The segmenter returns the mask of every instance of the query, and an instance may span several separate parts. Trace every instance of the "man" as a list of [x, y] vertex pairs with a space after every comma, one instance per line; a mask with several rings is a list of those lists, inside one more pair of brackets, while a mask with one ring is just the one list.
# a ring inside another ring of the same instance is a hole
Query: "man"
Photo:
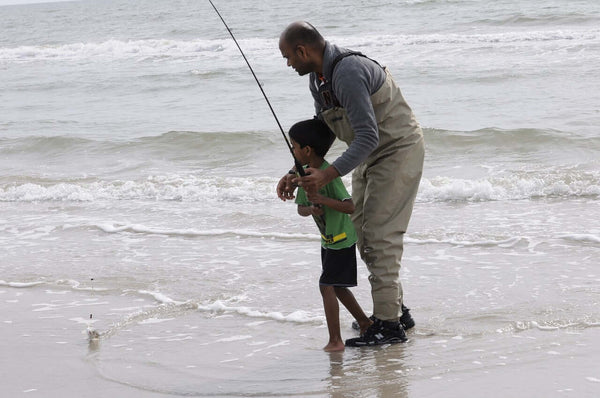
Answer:
[[306, 22], [293, 22], [280, 35], [279, 48], [288, 65], [294, 68], [301, 76], [310, 74], [309, 86], [314, 99], [317, 116], [328, 124], [337, 137], [348, 144], [347, 150], [326, 169], [307, 168], [307, 176], [296, 178], [284, 175], [277, 187], [278, 196], [283, 200], [292, 199], [296, 183], [309, 192], [318, 189], [334, 179], [352, 171], [352, 195], [356, 208], [352, 217], [358, 236], [358, 246], [361, 257], [368, 267], [373, 303], [373, 325], [359, 337], [345, 341], [348, 346], [363, 346], [406, 342], [405, 328], [414, 327], [414, 322], [402, 302], [402, 288], [399, 280], [400, 262], [403, 250], [403, 237], [408, 225], [423, 169], [424, 149], [422, 130], [387, 69], [361, 54], [341, 48], [326, 41], [314, 27]]

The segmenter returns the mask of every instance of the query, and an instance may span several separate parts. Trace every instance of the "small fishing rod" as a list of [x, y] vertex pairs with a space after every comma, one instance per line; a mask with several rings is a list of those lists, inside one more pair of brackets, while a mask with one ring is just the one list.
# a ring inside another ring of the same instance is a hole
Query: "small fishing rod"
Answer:
[[272, 106], [262, 86], [249, 62], [229, 27], [214, 4], [213, 4], [212, 0], [209, 1], [211, 5], [223, 23], [236, 45], [250, 70], [264, 97], [279, 128], [288, 147], [293, 158], [297, 173], [301, 176], [305, 176], [306, 174], [303, 167], [294, 155], [292, 147]]

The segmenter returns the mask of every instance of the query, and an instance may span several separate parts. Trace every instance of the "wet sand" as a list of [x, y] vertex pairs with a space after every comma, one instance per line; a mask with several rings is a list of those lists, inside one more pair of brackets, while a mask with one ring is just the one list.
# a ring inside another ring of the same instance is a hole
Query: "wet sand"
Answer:
[[[132, 295], [114, 295], [40, 285], [19, 288], [7, 286], [0, 287], [0, 299], [3, 308], [0, 332], [3, 396], [84, 397], [120, 396], [135, 397], [207, 396], [420, 397], [508, 396], [547, 397], [561, 396], [594, 397], [600, 393], [600, 376], [597, 360], [600, 356], [600, 329], [597, 324], [537, 325], [533, 323], [510, 325], [511, 311], [495, 311], [484, 317], [457, 313], [445, 320], [431, 308], [412, 308], [418, 325], [409, 335], [409, 343], [364, 349], [347, 348], [343, 353], [325, 353], [319, 348], [325, 343], [326, 331], [322, 322], [289, 322], [211, 310], [190, 304], [162, 303]], [[86, 332], [89, 320], [86, 315], [93, 312], [104, 316], [91, 325], [102, 333], [98, 340], [89, 341]], [[348, 314], [343, 314], [345, 338], [353, 335]], [[484, 330], [475, 330], [474, 325], [485, 325]], [[458, 324], [471, 325], [461, 331]]]

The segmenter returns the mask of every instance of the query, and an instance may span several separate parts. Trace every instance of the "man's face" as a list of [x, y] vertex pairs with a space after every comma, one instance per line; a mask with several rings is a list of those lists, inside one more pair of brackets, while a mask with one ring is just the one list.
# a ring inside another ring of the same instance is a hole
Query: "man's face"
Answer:
[[287, 61], [287, 66], [291, 67], [301, 76], [302, 76], [314, 71], [314, 63], [310, 61], [308, 55], [305, 50], [303, 46], [292, 46], [288, 44], [284, 39], [280, 39], [279, 46], [282, 55]]

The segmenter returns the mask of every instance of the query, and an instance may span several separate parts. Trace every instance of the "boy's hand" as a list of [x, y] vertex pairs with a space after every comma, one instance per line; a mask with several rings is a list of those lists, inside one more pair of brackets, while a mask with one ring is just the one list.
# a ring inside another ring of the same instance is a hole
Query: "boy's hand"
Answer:
[[319, 206], [314, 206], [314, 204], [311, 208], [312, 214], [316, 216], [320, 216], [324, 214], [324, 210], [323, 207]]
[[307, 199], [314, 205], [319, 205], [323, 204], [323, 201], [324, 197], [317, 191], [312, 190], [314, 191], [306, 191]]
[[283, 201], [295, 199], [294, 192], [296, 185], [293, 181], [296, 177], [296, 176], [288, 173], [282, 177], [278, 183], [277, 188], [277, 194], [279, 198]]

